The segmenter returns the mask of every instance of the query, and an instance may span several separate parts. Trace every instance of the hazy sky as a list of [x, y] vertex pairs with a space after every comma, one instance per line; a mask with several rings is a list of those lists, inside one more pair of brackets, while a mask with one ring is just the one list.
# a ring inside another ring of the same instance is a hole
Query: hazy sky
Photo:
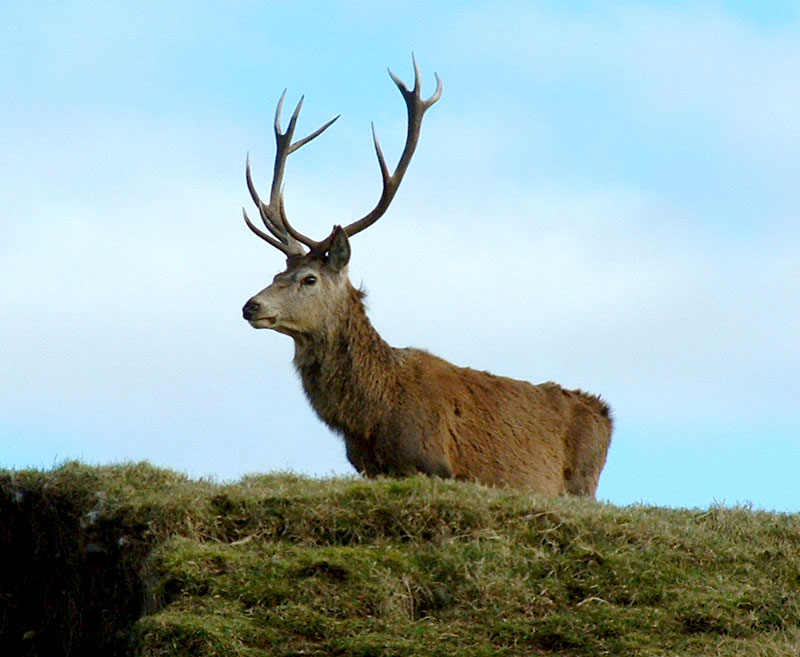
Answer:
[[257, 185], [267, 193], [273, 156], [272, 115], [279, 94], [288, 87], [288, 104], [307, 96], [298, 132], [308, 132], [339, 112], [343, 117], [323, 136], [290, 159], [286, 176], [287, 209], [297, 228], [318, 238], [372, 208], [381, 188], [369, 130], [373, 120], [390, 163], [396, 161], [404, 136], [406, 111], [385, 67], [410, 81], [412, 49], [420, 62], [426, 95], [434, 90], [434, 70], [445, 81], [443, 99], [427, 114], [419, 148], [393, 207], [379, 223], [352, 240], [351, 280], [367, 289], [371, 320], [391, 345], [423, 347], [454, 362], [536, 382], [549, 380], [601, 394], [613, 408], [617, 426], [598, 497], [613, 502], [699, 507], [750, 502], [761, 509], [800, 510], [800, 15], [795, 2], [543, 2], [275, 2], [3, 2], [0, 11], [0, 467], [48, 467], [74, 457], [93, 463], [139, 460], [225, 481], [246, 473], [288, 469], [316, 475], [350, 473], [342, 442], [315, 418], [291, 364], [293, 348], [288, 337], [248, 327], [240, 307], [283, 267], [283, 256], [247, 231], [240, 207], [251, 207], [244, 180], [245, 156], [250, 153]]

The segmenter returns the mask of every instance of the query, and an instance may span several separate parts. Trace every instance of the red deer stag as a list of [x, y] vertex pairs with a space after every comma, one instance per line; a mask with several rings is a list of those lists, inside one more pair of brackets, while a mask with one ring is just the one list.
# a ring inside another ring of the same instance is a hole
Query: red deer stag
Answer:
[[279, 119], [286, 92], [280, 99], [275, 117], [276, 154], [269, 203], [262, 202], [251, 179], [249, 156], [246, 169], [247, 186], [267, 231], [257, 228], [243, 211], [248, 228], [286, 255], [286, 269], [243, 306], [243, 316], [254, 328], [267, 328], [292, 336], [295, 346], [294, 363], [311, 404], [320, 418], [343, 437], [349, 462], [366, 476], [426, 474], [470, 480], [493, 486], [505, 486], [552, 495], [566, 493], [594, 497], [613, 429], [609, 408], [600, 398], [550, 382], [537, 385], [457, 366], [420, 349], [390, 347], [371, 325], [362, 302], [364, 294], [353, 287], [348, 277], [351, 237], [375, 223], [388, 209], [406, 172], [418, 142], [423, 115], [439, 98], [443, 87], [438, 75], [436, 92], [426, 100], [421, 97], [419, 68], [414, 60], [415, 81], [412, 91], [389, 70], [407, 105], [408, 122], [406, 143], [394, 172], [390, 172], [373, 126], [373, 141], [384, 185], [375, 209], [346, 227], [337, 226], [320, 242], [299, 233], [287, 220], [282, 193], [282, 181], [287, 157], [327, 129], [338, 116], [304, 138], [292, 141], [303, 98], [298, 104], [284, 133]]

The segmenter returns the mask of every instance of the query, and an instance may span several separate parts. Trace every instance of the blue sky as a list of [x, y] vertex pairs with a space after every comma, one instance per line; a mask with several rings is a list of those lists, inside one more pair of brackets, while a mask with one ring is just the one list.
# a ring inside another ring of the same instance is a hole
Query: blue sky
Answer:
[[309, 131], [340, 112], [338, 124], [291, 160], [285, 177], [288, 212], [301, 231], [317, 236], [364, 213], [376, 200], [381, 185], [369, 135], [374, 120], [388, 159], [397, 158], [404, 134], [404, 108], [385, 67], [410, 80], [412, 49], [419, 60], [426, 91], [433, 92], [435, 70], [444, 79], [444, 96], [426, 117], [421, 143], [399, 195], [383, 220], [353, 240], [352, 281], [365, 285], [372, 321], [391, 345], [424, 347], [454, 362], [536, 382], [550, 380], [602, 394], [613, 408], [617, 427], [598, 496], [611, 502], [700, 507], [748, 502], [759, 508], [800, 511], [800, 263], [800, 12], [794, 2], [539, 2], [385, 3], [341, 2], [160, 3], [0, 3], [0, 308], [0, 466], [49, 467], [71, 457], [98, 464], [133, 459], [225, 480], [247, 473], [286, 469], [317, 475], [351, 473], [341, 442], [313, 416], [291, 366], [292, 344], [285, 336], [253, 330], [240, 318], [241, 305], [283, 267], [282, 256], [249, 233], [241, 219], [241, 206], [249, 204], [244, 179], [244, 157], [250, 153], [258, 186], [268, 188], [273, 148], [270, 123], [276, 101], [285, 87], [290, 103], [307, 96], [298, 131]]

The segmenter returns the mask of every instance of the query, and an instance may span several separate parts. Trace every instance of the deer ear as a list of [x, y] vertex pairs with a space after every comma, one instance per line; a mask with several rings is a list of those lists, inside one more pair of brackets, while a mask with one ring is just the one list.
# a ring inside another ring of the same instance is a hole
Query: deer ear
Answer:
[[327, 257], [328, 264], [334, 271], [338, 272], [348, 265], [351, 253], [348, 237], [344, 230], [339, 226], [335, 226]]

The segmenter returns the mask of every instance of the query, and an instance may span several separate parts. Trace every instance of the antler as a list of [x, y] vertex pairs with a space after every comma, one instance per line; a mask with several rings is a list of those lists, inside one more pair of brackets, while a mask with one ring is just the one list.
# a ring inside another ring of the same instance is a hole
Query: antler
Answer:
[[[333, 118], [316, 131], [294, 143], [291, 142], [296, 124], [303, 102], [301, 98], [291, 118], [285, 133], [281, 132], [280, 115], [286, 92], [285, 90], [278, 103], [275, 118], [276, 156], [269, 205], [264, 205], [256, 191], [251, 177], [249, 155], [247, 160], [246, 177], [249, 191], [260, 212], [262, 220], [271, 235], [256, 227], [243, 209], [245, 221], [254, 233], [290, 257], [306, 253], [304, 246], [316, 253], [325, 254], [329, 249], [336, 229], [322, 241], [318, 242], [304, 235], [293, 228], [286, 217], [281, 186], [287, 157], [327, 129], [339, 116]], [[407, 106], [408, 122], [406, 143], [394, 172], [390, 173], [373, 124], [372, 128], [374, 145], [381, 172], [383, 187], [376, 207], [360, 219], [347, 225], [343, 230], [348, 236], [352, 236], [372, 225], [386, 212], [398, 190], [418, 144], [424, 114], [441, 96], [443, 86], [439, 75], [435, 74], [437, 84], [435, 92], [427, 99], [421, 98], [421, 74], [415, 57], [412, 52], [414, 72], [414, 87], [410, 91], [401, 79], [389, 70], [390, 77], [399, 89]]]
[[260, 237], [283, 252], [289, 257], [307, 253], [303, 245], [312, 248], [316, 246], [317, 242], [301, 234], [293, 228], [286, 217], [282, 189], [283, 176], [288, 155], [297, 150], [318, 136], [338, 119], [338, 115], [307, 136], [292, 144], [292, 139], [304, 98], [300, 99], [293, 113], [285, 132], [282, 132], [280, 117], [286, 94], [285, 89], [278, 102], [274, 122], [274, 129], [276, 140], [276, 152], [269, 204], [265, 205], [259, 197], [252, 180], [249, 155], [246, 166], [246, 178], [248, 189], [253, 200], [259, 209], [262, 221], [271, 234], [267, 234], [252, 223], [243, 207], [244, 219], [251, 230]]
[[403, 151], [394, 172], [390, 175], [373, 122], [372, 127], [374, 146], [381, 170], [383, 185], [381, 196], [375, 208], [362, 218], [348, 225], [344, 229], [348, 236], [352, 236], [373, 224], [386, 212], [394, 197], [409, 165], [418, 143], [424, 113], [441, 97], [443, 86], [440, 77], [435, 73], [437, 86], [433, 95], [426, 100], [421, 98], [421, 74], [415, 57], [412, 52], [412, 59], [414, 70], [414, 86], [411, 91], [389, 68], [389, 75], [400, 91], [407, 105], [408, 119], [407, 137]]

